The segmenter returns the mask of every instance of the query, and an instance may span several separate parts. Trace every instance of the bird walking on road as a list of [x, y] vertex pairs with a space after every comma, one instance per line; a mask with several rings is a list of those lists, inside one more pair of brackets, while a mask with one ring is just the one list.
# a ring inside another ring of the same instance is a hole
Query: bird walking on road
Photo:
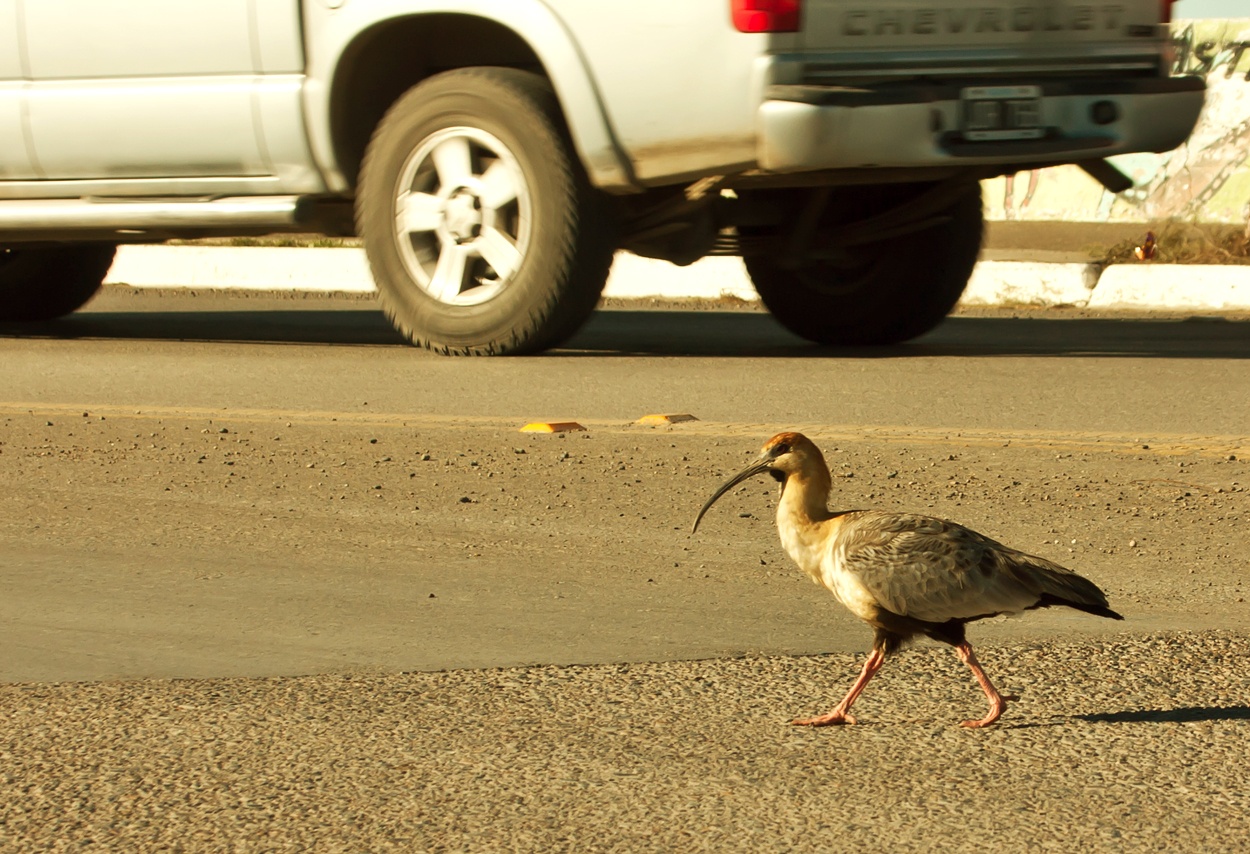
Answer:
[[826, 715], [793, 721], [797, 725], [819, 726], [856, 723], [850, 708], [889, 655], [918, 634], [952, 645], [990, 701], [986, 717], [962, 722], [964, 727], [986, 727], [997, 721], [1013, 696], [1001, 694], [988, 679], [965, 636], [965, 625], [975, 620], [1044, 607], [1063, 606], [1119, 621], [1124, 617], [1109, 608], [1105, 594], [1089, 580], [1053, 562], [1012, 549], [962, 525], [929, 516], [873, 510], [829, 511], [827, 504], [833, 482], [820, 450], [804, 435], [788, 431], [770, 438], [755, 461], [719, 487], [698, 512], [692, 534], [709, 508], [732, 487], [757, 474], [768, 473], [782, 485], [776, 523], [786, 553], [817, 583], [827, 588], [846, 608], [876, 630], [871, 652], [858, 678], [840, 703]]

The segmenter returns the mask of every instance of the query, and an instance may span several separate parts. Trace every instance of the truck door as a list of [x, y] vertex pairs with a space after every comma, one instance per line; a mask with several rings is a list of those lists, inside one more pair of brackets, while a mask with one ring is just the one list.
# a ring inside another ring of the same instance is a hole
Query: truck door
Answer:
[[[278, 170], [264, 142], [264, 113], [268, 110], [289, 113], [298, 110], [298, 82], [302, 64], [297, 0], [17, 0], [24, 22], [30, 81], [27, 96], [30, 135], [41, 178], [56, 180], [112, 180], [163, 178], [268, 177]], [[270, 73], [287, 82], [278, 106], [264, 84]], [[7, 63], [0, 50], [0, 71]]]
[[17, 24], [17, 0], [0, 0], [0, 181], [28, 179], [34, 176], [25, 135], [23, 131], [22, 102], [25, 84], [22, 73], [19, 50], [20, 46]]

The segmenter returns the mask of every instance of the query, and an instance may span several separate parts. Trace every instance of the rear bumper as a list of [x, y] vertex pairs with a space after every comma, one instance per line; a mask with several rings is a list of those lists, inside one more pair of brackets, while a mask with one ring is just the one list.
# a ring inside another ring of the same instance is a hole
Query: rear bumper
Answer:
[[[1191, 134], [1204, 102], [1205, 82], [1199, 77], [1079, 80], [1041, 83], [1040, 124], [1047, 130], [1041, 139], [985, 141], [967, 140], [960, 131], [964, 106], [958, 85], [923, 85], [870, 89], [800, 85], [768, 86], [759, 113], [759, 166], [774, 173], [851, 168], [956, 166], [1070, 162], [1138, 151], [1169, 151], [1180, 144]], [[1114, 119], [1106, 122], [1107, 103], [1113, 105]], [[1095, 104], [1102, 115], [1103, 124], [1094, 120]]]

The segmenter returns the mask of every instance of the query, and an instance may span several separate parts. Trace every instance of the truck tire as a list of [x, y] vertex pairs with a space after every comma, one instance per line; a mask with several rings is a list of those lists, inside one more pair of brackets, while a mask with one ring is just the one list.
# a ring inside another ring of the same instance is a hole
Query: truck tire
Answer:
[[454, 70], [426, 79], [399, 98], [379, 124], [365, 154], [357, 196], [356, 218], [384, 310], [397, 329], [415, 344], [444, 354], [491, 355], [534, 353], [561, 343], [582, 325], [597, 305], [617, 246], [609, 198], [591, 186], [576, 157], [549, 83], [537, 75], [509, 68], [485, 67]]
[[51, 320], [69, 314], [86, 304], [98, 291], [113, 261], [116, 245], [104, 243], [85, 243], [81, 244], [50, 244], [46, 246], [15, 248], [0, 248], [0, 322], [34, 322]]
[[[979, 256], [983, 231], [982, 203], [977, 186], [959, 198], [928, 228], [860, 244], [792, 265], [783, 265], [779, 253], [744, 254], [744, 265], [764, 305], [789, 331], [818, 344], [838, 346], [888, 345], [909, 340], [935, 328], [957, 304]], [[833, 203], [822, 219], [813, 242], [819, 248], [821, 232], [836, 241], [839, 223], [859, 221], [898, 204], [898, 193], [917, 192], [912, 188], [873, 188], [853, 205]]]

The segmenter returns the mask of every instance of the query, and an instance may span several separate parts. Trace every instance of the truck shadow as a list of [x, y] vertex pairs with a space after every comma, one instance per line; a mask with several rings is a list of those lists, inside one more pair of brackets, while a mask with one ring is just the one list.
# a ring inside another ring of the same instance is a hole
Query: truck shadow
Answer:
[[[745, 311], [608, 309], [599, 311], [564, 347], [549, 352], [545, 357], [566, 358], [628, 356], [876, 359], [957, 356], [1040, 356], [1164, 358], [1250, 358], [1250, 318], [1064, 318], [1058, 314], [1045, 317], [951, 317], [929, 334], [907, 344], [883, 347], [821, 347], [790, 334], [766, 313]], [[372, 303], [354, 303], [344, 307], [263, 308], [118, 311], [91, 309], [49, 323], [0, 325], [0, 338], [156, 340], [235, 343], [403, 346], [404, 341]]]
[[813, 345], [789, 333], [767, 314], [759, 312], [659, 311], [616, 310], [599, 312], [568, 344], [564, 354], [603, 355], [613, 353], [678, 356], [682, 355], [808, 358], [901, 358], [955, 356], [1080, 356], [1190, 358], [1250, 358], [1250, 318], [1237, 319], [1176, 317], [1164, 319], [1133, 317], [1114, 318], [1012, 317], [950, 317], [933, 331], [906, 344], [882, 347], [826, 347]]

